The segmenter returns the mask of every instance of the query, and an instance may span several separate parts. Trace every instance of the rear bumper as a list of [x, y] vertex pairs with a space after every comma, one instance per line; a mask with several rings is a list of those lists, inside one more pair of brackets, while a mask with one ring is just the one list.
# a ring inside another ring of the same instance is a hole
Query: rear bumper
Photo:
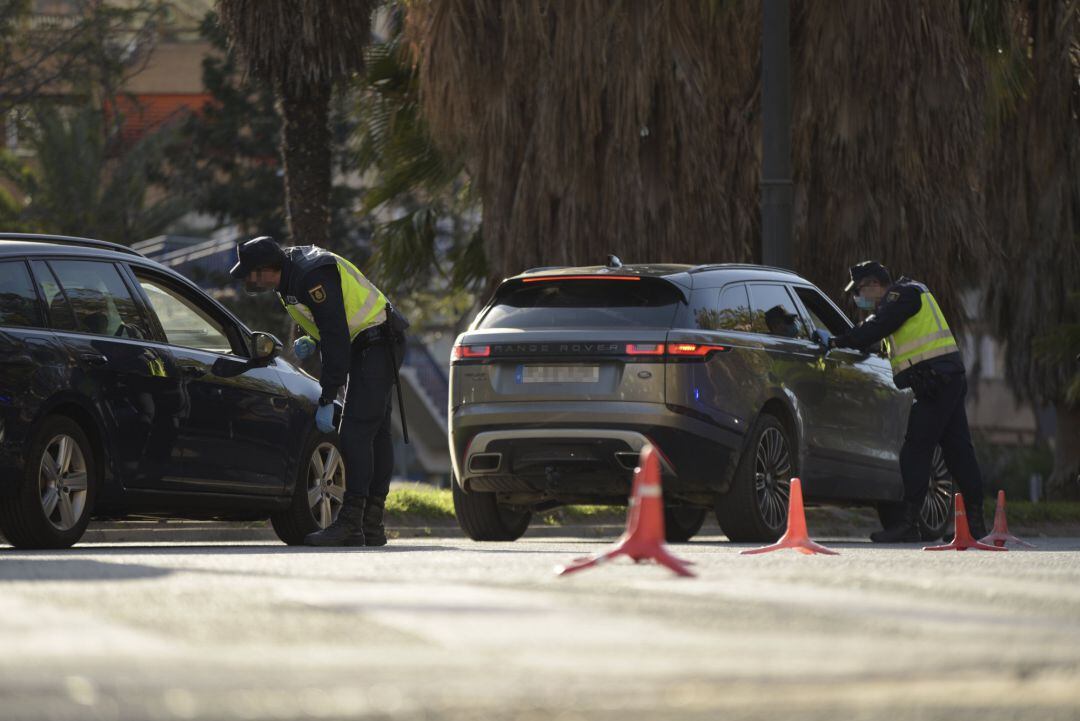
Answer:
[[606, 499], [626, 501], [637, 454], [646, 443], [652, 443], [661, 451], [665, 490], [669, 494], [712, 494], [724, 491], [733, 474], [743, 447], [745, 432], [742, 428], [725, 428], [662, 404], [612, 401], [585, 401], [552, 403], [516, 402], [465, 405], [453, 411], [450, 420], [450, 443], [455, 475], [465, 490], [492, 491], [541, 499]]

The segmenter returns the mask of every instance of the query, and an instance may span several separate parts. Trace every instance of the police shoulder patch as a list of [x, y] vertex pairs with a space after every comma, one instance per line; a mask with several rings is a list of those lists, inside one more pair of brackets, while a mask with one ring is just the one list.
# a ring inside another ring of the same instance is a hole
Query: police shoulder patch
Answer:
[[900, 295], [899, 291], [893, 291], [888, 293], [886, 297], [887, 301], [891, 302], [895, 302], [899, 299]]
[[323, 286], [320, 284], [308, 290], [308, 293], [311, 299], [315, 303], [323, 303], [326, 299], [326, 294]]

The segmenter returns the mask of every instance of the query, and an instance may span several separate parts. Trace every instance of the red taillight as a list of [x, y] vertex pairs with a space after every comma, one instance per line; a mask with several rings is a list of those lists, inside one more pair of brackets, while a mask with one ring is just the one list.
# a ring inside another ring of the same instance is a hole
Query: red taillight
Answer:
[[725, 346], [684, 342], [675, 343], [627, 343], [625, 347], [625, 354], [629, 356], [649, 356], [668, 357], [686, 359], [704, 359], [714, 352], [725, 352], [731, 349]]
[[626, 355], [664, 355], [664, 344], [660, 343], [644, 344], [638, 344], [628, 343], [626, 346]]
[[521, 279], [524, 283], [547, 282], [553, 281], [576, 280], [601, 280], [624, 281], [640, 281], [642, 278], [635, 276], [619, 276], [597, 275], [552, 275]]
[[669, 343], [667, 346], [667, 354], [671, 356], [682, 357], [695, 357], [702, 358], [714, 352], [723, 352], [729, 349], [723, 346], [703, 344], [687, 343]]
[[490, 357], [492, 348], [488, 345], [458, 345], [453, 347], [452, 352], [452, 360], [479, 358], [483, 358]]

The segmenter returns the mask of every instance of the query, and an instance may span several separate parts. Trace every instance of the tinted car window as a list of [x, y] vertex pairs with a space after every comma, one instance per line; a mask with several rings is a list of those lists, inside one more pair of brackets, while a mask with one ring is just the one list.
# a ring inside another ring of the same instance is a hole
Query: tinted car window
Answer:
[[670, 327], [678, 307], [682, 302], [682, 294], [667, 281], [648, 279], [630, 281], [605, 279], [601, 280], [548, 280], [514, 284], [498, 294], [493, 305], [480, 321], [477, 328]]
[[835, 309], [821, 293], [814, 289], [796, 286], [795, 291], [810, 315], [810, 319], [816, 329], [828, 330], [832, 335], [839, 335], [846, 332], [850, 326], [840, 312]]
[[753, 332], [785, 337], [808, 339], [809, 335], [799, 315], [793, 300], [785, 287], [781, 285], [763, 284], [754, 284], [749, 286], [753, 313]]
[[233, 350], [222, 326], [180, 293], [154, 280], [142, 276], [137, 273], [138, 280], [162, 326], [168, 343], [175, 345], [222, 353], [229, 353]]
[[725, 330], [731, 330], [749, 332], [753, 329], [753, 324], [746, 287], [740, 284], [726, 287], [720, 297], [718, 315], [719, 327]]
[[73, 312], [54, 275], [48, 265], [43, 261], [38, 260], [31, 263], [34, 276], [44, 299], [50, 327], [59, 330], [75, 331], [78, 329]]
[[720, 330], [717, 307], [719, 294], [719, 288], [705, 288], [692, 291], [690, 304], [680, 316], [678, 324], [679, 328], [686, 328], [704, 330]]
[[0, 326], [37, 326], [41, 325], [38, 301], [28, 270], [23, 262], [0, 262]]
[[74, 310], [80, 331], [114, 337], [144, 337], [141, 330], [142, 320], [135, 303], [115, 266], [109, 263], [91, 261], [60, 260], [49, 262]]

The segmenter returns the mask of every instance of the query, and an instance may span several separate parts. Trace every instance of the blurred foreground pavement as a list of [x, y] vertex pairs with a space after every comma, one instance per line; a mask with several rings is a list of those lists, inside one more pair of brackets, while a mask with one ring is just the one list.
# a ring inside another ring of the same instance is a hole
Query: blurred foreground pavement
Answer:
[[672, 548], [695, 563], [698, 579], [678, 580], [661, 568], [618, 563], [560, 580], [553, 567], [604, 546], [600, 540], [528, 538], [513, 544], [476, 544], [463, 539], [400, 539], [384, 550], [307, 550], [272, 544], [216, 545], [85, 545], [64, 553], [0, 550], [0, 718], [4, 719], [469, 719], [979, 719], [1080, 719], [1080, 538], [1040, 539], [1037, 551], [941, 553], [832, 540], [839, 557], [805, 557], [789, 552], [750, 557], [715, 536]]

